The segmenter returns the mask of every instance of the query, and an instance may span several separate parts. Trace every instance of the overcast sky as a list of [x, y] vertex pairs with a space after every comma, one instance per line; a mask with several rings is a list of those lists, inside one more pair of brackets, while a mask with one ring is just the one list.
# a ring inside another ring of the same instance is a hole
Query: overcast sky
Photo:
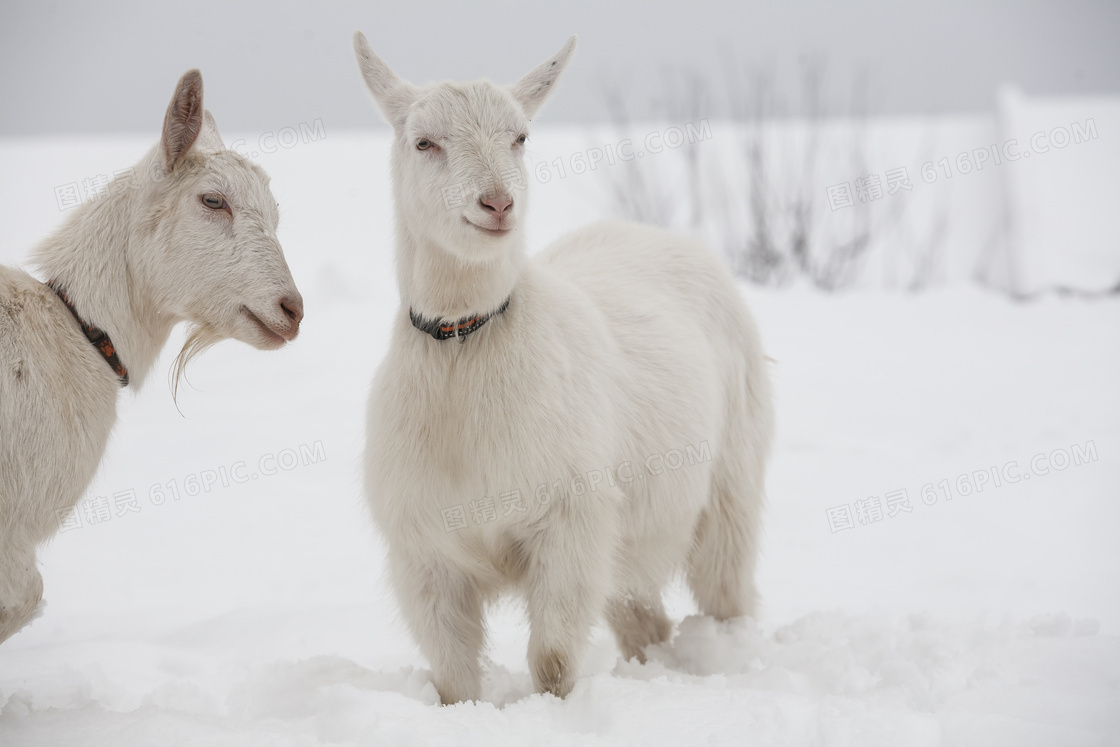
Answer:
[[[542, 3], [424, 1], [205, 3], [3, 1], [0, 17], [0, 136], [157, 130], [177, 78], [192, 66], [203, 70], [207, 103], [224, 131], [266, 131], [321, 119], [328, 130], [381, 125], [353, 61], [350, 37], [355, 28], [364, 30], [375, 50], [404, 77], [418, 83], [439, 78], [486, 78], [508, 84], [559, 49], [570, 33], [581, 37], [576, 57], [541, 119], [552, 122], [605, 120], [605, 86], [625, 90], [634, 117], [661, 114], [666, 77], [685, 70], [702, 76], [711, 92], [703, 114], [723, 115], [728, 87], [749, 91], [769, 75], [787, 97], [795, 100], [802, 69], [814, 64], [824, 71], [823, 97], [830, 109], [842, 110], [853, 102], [853, 90], [865, 90], [871, 112], [930, 113], [990, 110], [997, 86], [1014, 83], [1029, 94], [1120, 93], [1120, 2], [1011, 2], [963, 3], [862, 0], [855, 2], [623, 2], [571, 0]], [[751, 73], [730, 85], [729, 68]]]

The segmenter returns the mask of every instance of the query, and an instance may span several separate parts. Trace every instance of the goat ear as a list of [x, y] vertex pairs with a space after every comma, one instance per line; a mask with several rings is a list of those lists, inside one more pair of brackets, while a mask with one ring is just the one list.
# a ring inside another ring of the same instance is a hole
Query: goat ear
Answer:
[[199, 147], [214, 151], [220, 151], [224, 149], [223, 141], [212, 113], [208, 110], [204, 110], [204, 116], [202, 129], [196, 143]]
[[355, 55], [365, 82], [387, 122], [395, 128], [402, 123], [409, 107], [415, 98], [415, 90], [411, 85], [404, 81], [379, 57], [372, 50], [362, 31], [355, 31], [353, 39]]
[[570, 60], [577, 43], [577, 37], [572, 35], [557, 54], [531, 71], [510, 88], [510, 92], [521, 105], [527, 117], [531, 119], [551, 93], [557, 80]]
[[203, 105], [203, 85], [200, 71], [195, 68], [185, 73], [179, 81], [174, 95], [166, 112], [162, 133], [161, 144], [167, 170], [171, 171], [194, 144], [202, 129], [204, 112]]

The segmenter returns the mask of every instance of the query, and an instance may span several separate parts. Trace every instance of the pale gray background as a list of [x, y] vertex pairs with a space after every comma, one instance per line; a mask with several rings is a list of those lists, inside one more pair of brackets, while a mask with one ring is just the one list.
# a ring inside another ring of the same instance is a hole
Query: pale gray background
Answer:
[[579, 0], [545, 3], [427, 1], [214, 3], [4, 1], [0, 13], [0, 136], [64, 133], [151, 132], [158, 125], [177, 77], [189, 67], [200, 66], [207, 84], [207, 106], [220, 114], [223, 131], [265, 131], [321, 118], [328, 129], [381, 126], [357, 76], [349, 43], [353, 29], [363, 28], [374, 47], [400, 74], [412, 80], [483, 77], [508, 83], [557, 50], [570, 33], [580, 34], [578, 55], [545, 115], [551, 123], [606, 119], [604, 84], [623, 84], [633, 116], [657, 115], [665, 71], [691, 68], [709, 80], [714, 92], [705, 115], [721, 116], [728, 64], [774, 75], [780, 89], [794, 98], [799, 69], [812, 60], [827, 72], [822, 96], [840, 109], [852, 101], [857, 81], [865, 80], [870, 113], [934, 113], [991, 110], [995, 88], [1011, 82], [1030, 94], [1117, 93], [1120, 89], [1120, 2], [1013, 2], [963, 3], [862, 0], [851, 3], [807, 2], [615, 2]]

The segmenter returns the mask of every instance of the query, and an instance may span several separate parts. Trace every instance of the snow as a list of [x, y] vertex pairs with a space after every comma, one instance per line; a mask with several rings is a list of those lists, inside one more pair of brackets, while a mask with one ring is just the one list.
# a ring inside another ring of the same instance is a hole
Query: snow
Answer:
[[1120, 166], [1120, 142], [1115, 135], [1120, 128], [1120, 99], [1113, 97], [1032, 98], [1010, 88], [1000, 95], [1001, 144], [1015, 139], [1019, 160], [1004, 171], [1009, 227], [1007, 286], [1018, 293], [1032, 293], [1056, 287], [1108, 292], [1120, 286], [1120, 242], [1113, 210], [1120, 201], [1120, 181], [1102, 175], [1114, 175]]
[[[78, 513], [82, 526], [63, 532], [40, 553], [48, 603], [43, 617], [0, 647], [0, 744], [4, 745], [727, 744], [792, 745], [1097, 745], [1120, 741], [1120, 501], [1120, 390], [1120, 300], [1047, 296], [1025, 304], [959, 281], [916, 296], [877, 290], [827, 296], [798, 286], [781, 291], [744, 287], [772, 355], [779, 421], [759, 582], [764, 605], [757, 623], [700, 618], [679, 583], [665, 595], [676, 635], [643, 665], [621, 661], [607, 629], [597, 627], [581, 663], [582, 677], [567, 700], [533, 694], [525, 657], [528, 632], [521, 604], [508, 599], [491, 611], [485, 702], [438, 708], [427, 664], [411, 642], [383, 576], [382, 546], [362, 504], [359, 470], [365, 397], [397, 304], [392, 261], [385, 136], [328, 131], [325, 138], [260, 156], [281, 206], [281, 238], [309, 312], [297, 343], [272, 354], [225, 342], [193, 363], [176, 407], [165, 384], [174, 340], [145, 390], [122, 395], [120, 420], [101, 469]], [[0, 261], [13, 265], [62, 218], [53, 188], [128, 166], [149, 146], [145, 139], [0, 141], [0, 223], [7, 232]], [[592, 176], [532, 183], [531, 246], [606, 212]], [[586, 146], [586, 136], [540, 131], [533, 156], [548, 162]], [[89, 522], [97, 505], [108, 506], [110, 519]], [[846, 505], [852, 526], [829, 521]], [[887, 499], [905, 489], [909, 511]]]

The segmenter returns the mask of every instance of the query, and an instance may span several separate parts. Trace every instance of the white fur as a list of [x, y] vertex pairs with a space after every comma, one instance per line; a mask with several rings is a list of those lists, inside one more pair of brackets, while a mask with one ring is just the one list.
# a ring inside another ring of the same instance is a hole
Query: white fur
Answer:
[[[532, 260], [524, 254], [525, 168], [519, 139], [573, 52], [575, 39], [512, 87], [501, 88], [485, 81], [412, 86], [400, 80], [357, 33], [354, 46], [365, 81], [395, 133], [392, 162], [401, 309], [395, 320], [390, 348], [375, 377], [369, 405], [365, 476], [367, 499], [387, 542], [391, 577], [406, 620], [430, 663], [443, 703], [479, 698], [485, 604], [510, 587], [525, 594], [531, 630], [528, 660], [537, 689], [565, 696], [574, 684], [579, 653], [592, 623], [604, 612], [627, 658], [668, 637], [672, 628], [662, 608], [661, 590], [676, 570], [683, 569], [701, 610], [722, 619], [754, 612], [753, 576], [773, 420], [768, 372], [755, 325], [721, 261], [695, 241], [647, 227], [608, 221], [575, 231]], [[510, 307], [464, 341], [436, 341], [410, 325], [408, 310], [449, 321], [494, 310], [508, 297]], [[655, 475], [646, 467], [690, 448], [713, 458]], [[494, 498], [497, 518], [474, 523], [469, 503]], [[448, 532], [442, 510], [462, 505], [470, 527]], [[464, 206], [448, 209], [446, 188], [471, 184]], [[527, 510], [504, 513], [499, 495], [518, 490]], [[502, 216], [484, 203], [511, 200], [514, 205]], [[546, 503], [538, 498], [540, 486], [557, 484]], [[614, 467], [613, 487], [604, 475]]]
[[[202, 108], [202, 76], [194, 69], [182, 76], [168, 109], [160, 142], [138, 163], [130, 177], [113, 181], [106, 195], [75, 209], [63, 226], [36, 248], [33, 259], [43, 279], [61, 284], [83, 319], [107, 331], [135, 387], [143, 382], [174, 326], [182, 320], [196, 326], [181, 361], [217, 340], [234, 337], [264, 350], [278, 347], [297, 335], [303, 306], [276, 237], [277, 207], [263, 170], [224, 148], [211, 115]], [[37, 546], [57, 533], [62, 516], [76, 504], [97, 469], [116, 415], [120, 380], [83, 334], [73, 316], [53, 290], [23, 271], [0, 266], [0, 642], [31, 621], [40, 603], [43, 588], [35, 557]], [[223, 196], [230, 211], [205, 207], [201, 195]]]

